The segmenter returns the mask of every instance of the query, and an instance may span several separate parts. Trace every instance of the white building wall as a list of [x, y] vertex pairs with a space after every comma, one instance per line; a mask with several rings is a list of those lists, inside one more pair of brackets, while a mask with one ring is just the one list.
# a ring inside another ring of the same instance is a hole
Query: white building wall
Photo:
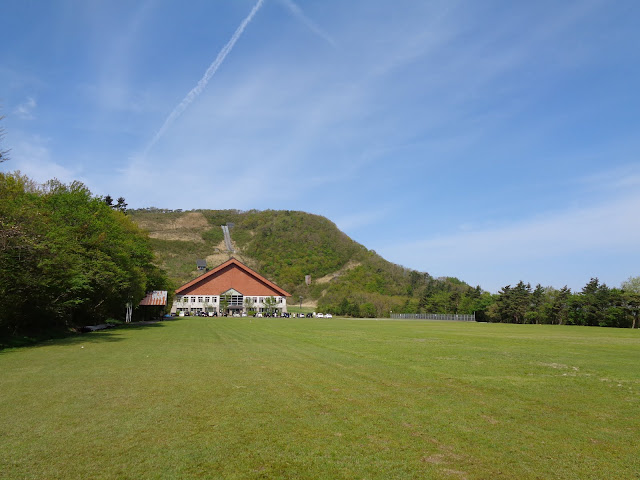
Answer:
[[[174, 314], [181, 311], [197, 312], [202, 311], [212, 311], [220, 313], [220, 296], [194, 295], [176, 295], [172, 306], [171, 313]], [[264, 299], [269, 297], [259, 296], [245, 296], [244, 298], [250, 298], [254, 299], [252, 308], [259, 312], [264, 311], [266, 307]], [[278, 296], [273, 297], [276, 301], [274, 307], [283, 313], [287, 313], [287, 308], [286, 297]], [[246, 312], [246, 305], [242, 312]]]

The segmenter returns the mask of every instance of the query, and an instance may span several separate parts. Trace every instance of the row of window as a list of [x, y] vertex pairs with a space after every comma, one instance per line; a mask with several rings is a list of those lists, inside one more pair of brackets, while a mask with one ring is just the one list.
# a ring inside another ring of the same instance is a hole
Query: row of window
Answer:
[[[209, 296], [184, 296], [180, 297], [175, 297], [178, 302], [207, 303], [217, 303], [218, 297], [216, 296], [211, 297]], [[226, 296], [229, 303], [235, 305], [243, 305], [243, 295], [230, 295]], [[252, 299], [253, 303], [263, 303], [265, 298], [269, 297], [245, 297]], [[283, 303], [283, 298], [281, 297], [274, 297], [277, 303]]]

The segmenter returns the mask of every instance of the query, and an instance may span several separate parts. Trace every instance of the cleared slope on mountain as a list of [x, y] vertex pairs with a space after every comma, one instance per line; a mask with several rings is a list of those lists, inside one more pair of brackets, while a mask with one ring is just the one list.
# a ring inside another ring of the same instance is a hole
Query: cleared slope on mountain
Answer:
[[[195, 266], [196, 258], [206, 258], [210, 268], [231, 257], [225, 246], [220, 225], [229, 225], [235, 251], [234, 256], [293, 294], [292, 302], [297, 303], [300, 297], [318, 304], [318, 308], [356, 316], [374, 316], [387, 315], [392, 310], [409, 311], [430, 308], [424, 293], [451, 292], [447, 296], [451, 304], [436, 306], [441, 311], [466, 310], [470, 302], [461, 302], [463, 298], [480, 295], [479, 291], [456, 279], [434, 279], [427, 274], [416, 272], [389, 262], [341, 232], [333, 222], [321, 216], [295, 211], [274, 211], [200, 210], [187, 212], [148, 209], [129, 212], [133, 220], [148, 231], [160, 263], [177, 285], [198, 276]], [[311, 284], [306, 286], [305, 275], [311, 275]]]

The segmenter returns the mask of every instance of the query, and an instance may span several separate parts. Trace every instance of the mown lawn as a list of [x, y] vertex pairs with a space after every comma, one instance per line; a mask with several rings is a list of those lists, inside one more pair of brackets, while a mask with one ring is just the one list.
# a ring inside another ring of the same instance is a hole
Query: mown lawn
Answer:
[[640, 332], [600, 328], [376, 320], [182, 318], [151, 326], [122, 328], [0, 352], [0, 478], [64, 478], [385, 479], [638, 479], [640, 475]]

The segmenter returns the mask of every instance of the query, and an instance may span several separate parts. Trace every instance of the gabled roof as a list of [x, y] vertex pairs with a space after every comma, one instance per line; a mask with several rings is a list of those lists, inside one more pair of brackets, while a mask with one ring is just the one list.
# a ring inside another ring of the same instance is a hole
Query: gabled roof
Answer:
[[145, 306], [150, 306], [167, 305], [167, 291], [153, 291], [148, 293], [145, 296], [138, 305]]
[[280, 295], [289, 297], [292, 295], [245, 265], [232, 257], [227, 261], [216, 267], [206, 273], [183, 285], [176, 290], [176, 294], [180, 294], [186, 290], [206, 282], [207, 280], [217, 276], [222, 271], [230, 266], [234, 266], [268, 287], [276, 292]]

